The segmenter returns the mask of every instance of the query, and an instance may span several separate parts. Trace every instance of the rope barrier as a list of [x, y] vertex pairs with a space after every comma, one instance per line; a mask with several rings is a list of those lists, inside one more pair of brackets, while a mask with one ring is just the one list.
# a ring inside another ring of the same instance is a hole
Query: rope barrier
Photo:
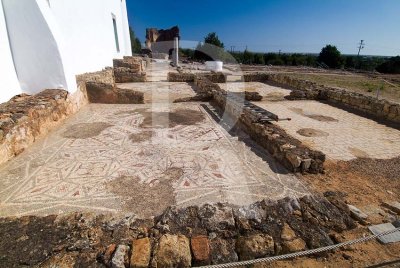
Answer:
[[380, 237], [400, 231], [400, 226], [398, 228], [374, 235], [353, 240], [344, 242], [337, 244], [329, 246], [299, 252], [282, 255], [262, 258], [258, 259], [230, 263], [213, 265], [203, 266], [201, 268], [228, 268], [242, 266], [250, 265], [258, 263], [272, 262], [280, 260], [288, 259], [310, 255], [323, 252], [329, 251], [343, 247], [366, 242]]

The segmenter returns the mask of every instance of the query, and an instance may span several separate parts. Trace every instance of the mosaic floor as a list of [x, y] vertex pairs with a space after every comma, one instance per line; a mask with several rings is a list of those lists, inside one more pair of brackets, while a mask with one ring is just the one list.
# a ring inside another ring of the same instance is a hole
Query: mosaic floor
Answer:
[[225, 83], [218, 84], [223, 89], [232, 92], [242, 92], [246, 91], [253, 92], [258, 92], [262, 97], [263, 95], [263, 100], [268, 101], [280, 101], [285, 100], [284, 97], [290, 94], [290, 90], [274, 86], [268, 85], [264, 83], [256, 82], [229, 82]]
[[291, 135], [300, 140], [311, 147], [324, 152], [328, 158], [336, 160], [350, 160], [359, 157], [366, 157], [382, 159], [386, 159], [396, 157], [400, 155], [400, 131], [386, 126], [369, 119], [365, 118], [317, 101], [288, 101], [272, 102], [265, 101], [254, 103], [278, 115], [282, 118], [288, 117], [293, 119], [290, 121], [282, 121], [277, 123], [282, 127]]
[[145, 93], [144, 94], [144, 103], [159, 103], [172, 102], [178, 98], [191, 97], [196, 95], [194, 89], [194, 85], [189, 84], [184, 82], [158, 82], [132, 83], [126, 83], [117, 85], [120, 88], [129, 89]]
[[23, 215], [43, 215], [73, 211], [85, 211], [123, 213], [133, 212], [142, 216], [155, 215], [167, 206], [175, 204], [180, 206], [213, 202], [227, 202], [238, 205], [248, 204], [264, 198], [279, 199], [288, 196], [302, 196], [308, 192], [295, 176], [288, 174], [266, 155], [254, 153], [252, 149], [230, 135], [214, 121], [199, 103], [183, 104], [167, 104], [149, 105], [105, 105], [91, 104], [85, 107], [77, 114], [69, 119], [58, 129], [0, 168], [0, 216]]

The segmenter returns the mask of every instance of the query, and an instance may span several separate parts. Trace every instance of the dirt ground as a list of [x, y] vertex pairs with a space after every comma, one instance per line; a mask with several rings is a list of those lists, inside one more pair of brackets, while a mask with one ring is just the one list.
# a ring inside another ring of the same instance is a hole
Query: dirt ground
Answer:
[[379, 206], [382, 202], [397, 201], [400, 195], [400, 157], [385, 160], [364, 158], [359, 158], [350, 161], [326, 162], [326, 170], [325, 174], [310, 175], [306, 175], [302, 177], [310, 186], [314, 190], [321, 193], [328, 191], [339, 191], [346, 194], [348, 202], [356, 206], [363, 206], [373, 204]]
[[[343, 193], [347, 202], [359, 208], [372, 207], [382, 208], [382, 202], [398, 201], [400, 194], [400, 157], [384, 160], [364, 158], [359, 158], [350, 161], [326, 162], [326, 170], [325, 174], [310, 175], [302, 175], [302, 180], [306, 182], [311, 189], [322, 194], [327, 191], [334, 191]], [[275, 267], [283, 268], [291, 267], [400, 267], [400, 252], [400, 247], [398, 243], [384, 245], [376, 240], [366, 243], [360, 244], [335, 251], [321, 257], [300, 258], [288, 261], [281, 261], [270, 264], [258, 264], [253, 266], [258, 268]], [[338, 242], [342, 242], [371, 235], [366, 226], [361, 225], [353, 230], [347, 231], [338, 236]], [[389, 221], [384, 215], [372, 215], [368, 218], [369, 224], [378, 224]], [[375, 266], [383, 263], [388, 263], [386, 266]], [[390, 263], [397, 260], [399, 260], [397, 263]]]
[[[398, 244], [383, 245], [375, 240], [369, 242], [348, 247], [328, 254], [324, 256], [309, 258], [299, 258], [286, 261], [280, 261], [268, 264], [258, 264], [254, 265], [254, 268], [287, 268], [291, 267], [302, 268], [314, 268], [325, 267], [329, 268], [340, 267], [344, 268], [351, 267], [400, 267], [400, 261], [387, 266], [381, 266], [378, 264], [388, 263], [400, 260], [400, 248]], [[345, 241], [351, 240], [370, 235], [370, 234], [366, 227], [358, 228], [352, 231], [344, 232], [341, 238]]]

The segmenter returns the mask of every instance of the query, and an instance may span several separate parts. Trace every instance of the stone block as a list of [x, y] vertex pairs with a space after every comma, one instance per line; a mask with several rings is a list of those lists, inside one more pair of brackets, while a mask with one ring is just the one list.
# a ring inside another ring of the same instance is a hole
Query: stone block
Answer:
[[212, 231], [216, 231], [231, 230], [235, 228], [235, 221], [233, 216], [233, 212], [232, 208], [227, 207], [220, 204], [215, 205], [205, 204], [200, 208], [198, 213], [201, 220], [202, 224], [207, 230]]
[[111, 268], [125, 268], [128, 263], [129, 263], [128, 258], [129, 250], [129, 246], [123, 245], [118, 245], [117, 249], [116, 249], [113, 257], [111, 261]]
[[210, 248], [209, 241], [207, 236], [196, 236], [191, 239], [191, 247], [193, 255], [193, 263], [196, 265], [209, 265], [210, 263]]
[[257, 234], [244, 237], [239, 237], [236, 243], [236, 249], [239, 255], [240, 260], [247, 260], [274, 255], [274, 241], [272, 237], [264, 234]]
[[156, 248], [154, 255], [153, 263], [155, 267], [190, 267], [192, 259], [191, 258], [190, 244], [188, 238], [182, 235], [172, 235], [166, 234], [161, 237], [159, 243]]
[[290, 226], [286, 223], [285, 222], [281, 233], [281, 239], [287, 241], [288, 241], [292, 240], [296, 238], [296, 234], [295, 233]]
[[220, 238], [216, 238], [211, 241], [211, 263], [214, 264], [228, 263], [233, 262], [237, 262], [238, 260], [238, 256], [235, 250], [235, 244], [234, 240], [225, 240]]
[[[383, 233], [387, 231], [393, 230], [397, 228], [391, 223], [383, 223], [385, 224], [381, 224], [368, 227], [369, 230], [375, 235]], [[391, 243], [400, 242], [400, 231], [396, 231], [396, 232], [386, 235], [379, 237], [378, 239], [381, 243], [386, 244]]]
[[151, 244], [149, 238], [145, 237], [147, 238], [138, 239], [133, 241], [132, 244], [132, 253], [130, 261], [130, 268], [145, 268], [149, 266], [151, 255]]
[[348, 205], [348, 207], [350, 211], [352, 217], [357, 220], [360, 221], [364, 222], [368, 217], [368, 215], [364, 213], [359, 209], [356, 207], [352, 205]]
[[305, 250], [306, 246], [306, 245], [305, 241], [300, 238], [299, 238], [292, 240], [288, 241], [284, 241], [281, 246], [282, 246], [282, 251], [284, 254], [289, 253], [297, 252]]
[[382, 205], [387, 208], [400, 215], [400, 203], [398, 202], [384, 202]]

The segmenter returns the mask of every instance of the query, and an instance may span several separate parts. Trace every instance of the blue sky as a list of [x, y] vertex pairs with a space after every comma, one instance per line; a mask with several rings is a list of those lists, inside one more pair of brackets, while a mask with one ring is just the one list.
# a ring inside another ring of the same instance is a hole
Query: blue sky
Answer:
[[305, 52], [318, 53], [325, 44], [335, 44], [343, 54], [357, 54], [357, 44], [361, 39], [365, 39], [366, 45], [362, 53], [366, 55], [400, 55], [400, 0], [250, 0], [246, 1], [230, 0], [210, 0], [192, 1], [170, 0], [166, 1], [156, 0], [149, 1], [143, 0], [127, 0], [129, 20], [131, 25], [142, 42], [145, 40], [145, 29], [149, 27], [168, 28], [177, 25], [181, 28], [181, 40], [188, 40], [194, 43], [184, 42], [185, 46], [194, 46], [198, 41], [202, 41], [207, 33], [216, 31], [228, 50], [232, 45], [238, 50], [244, 50], [247, 44], [249, 50], [261, 52]]

